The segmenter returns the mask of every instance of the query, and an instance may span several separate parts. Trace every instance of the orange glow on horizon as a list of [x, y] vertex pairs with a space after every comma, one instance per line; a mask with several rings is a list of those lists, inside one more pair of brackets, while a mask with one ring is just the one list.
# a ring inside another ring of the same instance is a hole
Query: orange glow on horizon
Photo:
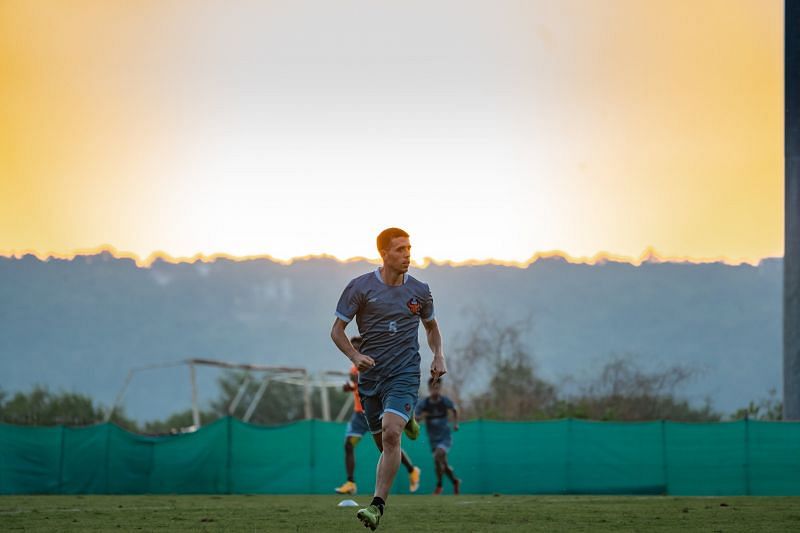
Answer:
[[[210, 254], [199, 253], [192, 256], [173, 256], [163, 251], [156, 251], [143, 258], [136, 253], [119, 250], [110, 245], [102, 245], [95, 248], [77, 250], [71, 253], [48, 252], [44, 253], [34, 250], [26, 250], [0, 251], [0, 257], [19, 259], [27, 255], [31, 255], [42, 261], [53, 259], [70, 261], [78, 257], [96, 256], [106, 252], [116, 259], [131, 259], [139, 268], [149, 268], [157, 261], [176, 264], [212, 263], [219, 259], [240, 262], [264, 260], [287, 266], [297, 262], [319, 259], [331, 260], [342, 263], [365, 262], [378, 265], [382, 263], [380, 259], [359, 256], [344, 258], [340, 258], [330, 254], [313, 254], [285, 259], [278, 258], [265, 254], [238, 256], [221, 252]], [[416, 268], [424, 269], [432, 265], [438, 266], [465, 267], [491, 265], [518, 268], [526, 268], [540, 260], [560, 259], [569, 264], [581, 264], [595, 266], [607, 263], [624, 263], [637, 266], [647, 263], [698, 264], [710, 264], [717, 263], [732, 266], [746, 265], [757, 266], [761, 261], [775, 257], [766, 257], [755, 260], [740, 259], [734, 260], [723, 257], [703, 258], [663, 255], [650, 246], [637, 258], [605, 252], [599, 252], [591, 257], [583, 256], [574, 256], [560, 250], [554, 250], [535, 253], [531, 258], [524, 262], [493, 259], [473, 259], [462, 261], [443, 260], [426, 257], [420, 261], [412, 260], [412, 265]]]

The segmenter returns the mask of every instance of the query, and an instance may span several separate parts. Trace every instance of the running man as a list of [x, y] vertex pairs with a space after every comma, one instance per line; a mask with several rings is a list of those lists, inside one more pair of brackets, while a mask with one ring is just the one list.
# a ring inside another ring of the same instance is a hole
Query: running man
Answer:
[[452, 440], [450, 428], [448, 424], [448, 414], [451, 410], [453, 414], [453, 431], [458, 431], [458, 411], [451, 399], [446, 396], [441, 395], [441, 380], [435, 381], [431, 378], [428, 383], [430, 395], [419, 403], [416, 409], [416, 418], [425, 420], [430, 445], [434, 458], [437, 479], [437, 483], [434, 494], [438, 495], [442, 493], [442, 477], [445, 473], [453, 485], [454, 494], [459, 495], [461, 480], [455, 476], [452, 467], [448, 466], [447, 455], [452, 445]]
[[[347, 392], [352, 391], [354, 398], [354, 410], [345, 432], [345, 461], [347, 481], [335, 490], [337, 493], [354, 495], [357, 491], [357, 486], [354, 480], [355, 461], [354, 449], [368, 429], [367, 422], [357, 388], [358, 370], [354, 365], [350, 371], [349, 381], [343, 386], [343, 390]], [[405, 451], [401, 449], [401, 459], [409, 474], [409, 490], [413, 493], [417, 491], [419, 486], [421, 470], [413, 464]], [[349, 339], [354, 348], [358, 350], [361, 344], [361, 337], [355, 336]]]
[[[369, 506], [357, 512], [357, 517], [366, 528], [376, 529], [384, 512], [387, 498], [401, 461], [401, 437], [404, 430], [410, 438], [416, 438], [420, 429], [413, 417], [420, 383], [420, 361], [418, 331], [420, 321], [424, 323], [428, 344], [434, 355], [430, 371], [435, 380], [447, 373], [441, 335], [434, 314], [433, 299], [428, 285], [408, 275], [411, 247], [409, 235], [399, 228], [388, 228], [377, 237], [377, 247], [383, 262], [382, 267], [354, 279], [345, 288], [339, 300], [331, 333], [332, 340], [359, 370], [358, 387], [370, 431], [381, 453], [377, 467], [374, 497]], [[346, 326], [354, 317], [363, 340], [360, 349], [355, 349], [345, 333]]]

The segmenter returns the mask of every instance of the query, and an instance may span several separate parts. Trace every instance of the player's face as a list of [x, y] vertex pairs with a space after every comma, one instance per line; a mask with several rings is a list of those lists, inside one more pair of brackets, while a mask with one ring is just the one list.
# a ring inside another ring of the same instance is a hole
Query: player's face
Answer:
[[429, 385], [429, 390], [430, 396], [434, 398], [438, 398], [440, 394], [440, 390], [441, 386], [438, 382], [431, 385]]
[[381, 251], [382, 258], [385, 266], [393, 270], [405, 273], [407, 272], [410, 264], [410, 256], [411, 246], [409, 238], [405, 237], [396, 237], [391, 240], [389, 248]]

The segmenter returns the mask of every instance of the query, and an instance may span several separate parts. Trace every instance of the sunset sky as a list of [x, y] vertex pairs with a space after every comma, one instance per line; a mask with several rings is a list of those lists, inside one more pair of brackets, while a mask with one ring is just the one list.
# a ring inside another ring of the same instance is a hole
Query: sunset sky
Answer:
[[158, 250], [177, 257], [199, 254], [268, 255], [283, 259], [311, 254], [376, 257], [374, 236], [389, 224], [409, 230], [417, 259], [525, 261], [539, 251], [561, 250], [574, 257], [592, 257], [600, 251], [636, 259], [650, 246], [665, 256], [752, 262], [783, 253], [782, 0], [448, 1], [335, 1], [139, 2], [6, 0], [0, 3], [0, 253], [67, 253], [107, 245], [145, 257]]

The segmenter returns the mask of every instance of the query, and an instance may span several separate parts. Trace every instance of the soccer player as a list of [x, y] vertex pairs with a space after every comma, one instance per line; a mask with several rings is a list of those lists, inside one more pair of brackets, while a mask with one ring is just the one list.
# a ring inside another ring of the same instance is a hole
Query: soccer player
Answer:
[[[433, 359], [430, 369], [432, 379], [437, 379], [447, 373], [441, 335], [434, 314], [433, 299], [428, 285], [408, 275], [411, 249], [409, 235], [399, 228], [388, 228], [377, 236], [377, 247], [383, 262], [382, 267], [351, 280], [344, 290], [337, 305], [336, 316], [331, 333], [332, 340], [359, 370], [358, 387], [370, 431], [381, 453], [377, 467], [374, 497], [369, 506], [357, 512], [357, 517], [365, 526], [373, 530], [378, 527], [393, 482], [401, 461], [401, 437], [404, 429], [409, 438], [416, 438], [420, 429], [413, 416], [420, 383], [420, 361], [418, 331], [420, 320], [424, 325]], [[345, 328], [354, 317], [363, 340], [359, 350], [354, 347], [345, 334]]]
[[[357, 388], [358, 370], [354, 365], [350, 371], [350, 379], [342, 388], [346, 391], [352, 391], [354, 396], [354, 410], [345, 432], [345, 461], [347, 481], [334, 490], [340, 494], [347, 494], [354, 495], [357, 491], [357, 486], [354, 480], [355, 461], [354, 449], [368, 429], [367, 423]], [[417, 491], [419, 486], [421, 470], [413, 464], [405, 451], [401, 449], [401, 461], [408, 471], [409, 475], [409, 490], [413, 493]], [[358, 350], [361, 344], [361, 337], [355, 336], [349, 339], [354, 348]]]
[[430, 395], [419, 403], [416, 409], [416, 416], [419, 420], [424, 418], [431, 448], [434, 458], [437, 479], [437, 483], [434, 494], [438, 495], [442, 493], [442, 475], [446, 474], [453, 484], [454, 494], [459, 495], [461, 480], [455, 477], [452, 467], [448, 465], [447, 454], [452, 444], [451, 432], [448, 423], [448, 414], [451, 410], [453, 414], [453, 431], [458, 431], [458, 411], [451, 399], [446, 396], [441, 395], [441, 381], [430, 379], [428, 383]]

